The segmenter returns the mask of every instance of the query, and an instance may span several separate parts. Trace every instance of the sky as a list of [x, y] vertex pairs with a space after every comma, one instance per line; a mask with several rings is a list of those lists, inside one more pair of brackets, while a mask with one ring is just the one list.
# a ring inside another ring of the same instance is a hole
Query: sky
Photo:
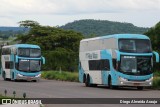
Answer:
[[21, 21], [27, 20], [31, 20], [39, 22], [41, 25], [52, 26], [59, 26], [64, 25], [67, 23], [72, 22], [76, 20], [86, 19], [105, 20], [120, 22], [123, 22], [132, 23], [136, 26], [143, 27], [151, 27], [153, 26], [160, 21], [160, 0], [0, 0], [0, 26], [19, 26], [18, 22]]

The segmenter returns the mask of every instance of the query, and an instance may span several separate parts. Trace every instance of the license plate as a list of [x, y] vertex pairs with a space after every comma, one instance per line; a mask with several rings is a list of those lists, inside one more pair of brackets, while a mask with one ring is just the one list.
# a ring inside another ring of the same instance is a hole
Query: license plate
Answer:
[[139, 83], [134, 83], [134, 86], [139, 86], [141, 84]]
[[31, 80], [33, 78], [28, 77], [27, 80]]

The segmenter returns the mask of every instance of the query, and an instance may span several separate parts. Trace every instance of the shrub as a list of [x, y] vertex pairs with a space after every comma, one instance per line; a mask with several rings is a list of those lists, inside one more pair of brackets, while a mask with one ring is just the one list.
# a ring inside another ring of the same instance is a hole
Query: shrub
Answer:
[[151, 86], [155, 89], [160, 89], [160, 77], [154, 77], [153, 82], [153, 86]]
[[45, 71], [43, 72], [42, 73], [42, 78], [47, 79], [61, 80], [64, 81], [71, 81], [78, 82], [78, 72], [71, 72], [61, 71], [63, 72], [55, 71]]

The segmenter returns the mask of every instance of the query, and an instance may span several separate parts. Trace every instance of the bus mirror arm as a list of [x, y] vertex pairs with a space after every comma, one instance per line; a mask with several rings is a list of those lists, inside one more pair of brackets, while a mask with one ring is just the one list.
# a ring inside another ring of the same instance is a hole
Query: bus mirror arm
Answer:
[[18, 56], [16, 54], [15, 58], [15, 62], [18, 63]]
[[153, 51], [153, 55], [155, 55], [156, 59], [156, 63], [159, 63], [160, 62], [159, 58], [159, 54], [157, 52]]
[[42, 56], [41, 58], [42, 64], [45, 64], [45, 58]]

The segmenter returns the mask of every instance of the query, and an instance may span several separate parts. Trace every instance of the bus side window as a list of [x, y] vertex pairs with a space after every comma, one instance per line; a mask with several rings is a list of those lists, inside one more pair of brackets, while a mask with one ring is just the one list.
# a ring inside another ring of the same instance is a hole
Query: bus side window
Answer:
[[10, 55], [11, 53], [11, 52], [10, 48], [5, 48], [3, 49], [2, 50], [2, 55]]
[[117, 69], [116, 66], [116, 59], [112, 59], [113, 66], [115, 70]]
[[109, 60], [107, 59], [103, 60], [101, 60], [101, 70], [108, 70], [109, 72], [110, 68]]
[[108, 59], [103, 59], [101, 60], [89, 60], [89, 70], [110, 70], [110, 66], [109, 61]]
[[13, 61], [6, 61], [5, 64], [5, 69], [13, 69], [14, 68], [13, 63]]

